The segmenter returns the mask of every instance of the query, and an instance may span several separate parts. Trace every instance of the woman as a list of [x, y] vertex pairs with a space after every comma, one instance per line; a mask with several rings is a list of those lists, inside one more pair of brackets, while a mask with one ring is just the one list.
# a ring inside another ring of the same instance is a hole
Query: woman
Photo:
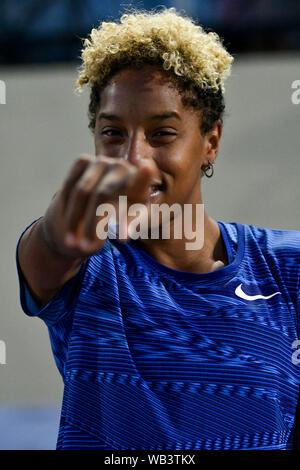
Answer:
[[[120, 23], [102, 23], [84, 43], [83, 64], [77, 84], [78, 88], [87, 83], [91, 86], [90, 127], [94, 134], [96, 156], [77, 159], [43, 217], [36, 221], [22, 234], [17, 250], [22, 307], [27, 314], [39, 316], [48, 326], [54, 356], [65, 385], [57, 449], [154, 449], [158, 450], [199, 449], [289, 449], [293, 445], [299, 378], [297, 361], [293, 360], [298, 335], [300, 232], [275, 230], [213, 220], [204, 209], [199, 225], [196, 208], [203, 207], [201, 188], [203, 175], [212, 176], [222, 131], [224, 81], [230, 72], [232, 59], [215, 34], [205, 32], [190, 19], [179, 15], [173, 8], [156, 13], [132, 13], [122, 17]], [[154, 228], [155, 236], [147, 236], [154, 223], [151, 210], [155, 204], [195, 209], [189, 220], [194, 234], [203, 233], [201, 245], [187, 250], [189, 238], [185, 230], [177, 237], [178, 213], [169, 211], [169, 237], [164, 236], [165, 219], [162, 214]], [[100, 230], [107, 223], [107, 208], [118, 208], [125, 195], [129, 212], [119, 219], [118, 240]], [[133, 213], [129, 211], [137, 203], [143, 204], [145, 210], [139, 220], [145, 231], [130, 231]]]

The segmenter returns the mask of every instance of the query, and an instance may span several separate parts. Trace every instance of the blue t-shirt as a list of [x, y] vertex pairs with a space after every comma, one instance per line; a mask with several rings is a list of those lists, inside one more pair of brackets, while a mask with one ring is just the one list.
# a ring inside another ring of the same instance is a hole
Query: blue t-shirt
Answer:
[[182, 450], [291, 449], [300, 379], [300, 361], [294, 360], [299, 335], [300, 285], [300, 232], [268, 229], [249, 225], [218, 221], [230, 263], [219, 270], [200, 274], [183, 272], [166, 267], [152, 258], [133, 241], [123, 244], [108, 238], [104, 247], [82, 265], [80, 271], [41, 311], [31, 298], [19, 266], [21, 305], [26, 314], [40, 317], [48, 327], [54, 358], [65, 383], [57, 449], [162, 450]]

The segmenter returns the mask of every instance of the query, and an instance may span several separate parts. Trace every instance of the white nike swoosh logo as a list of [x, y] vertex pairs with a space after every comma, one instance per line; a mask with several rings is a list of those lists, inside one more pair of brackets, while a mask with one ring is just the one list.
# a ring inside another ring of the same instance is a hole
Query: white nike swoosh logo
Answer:
[[247, 295], [242, 289], [242, 284], [240, 284], [235, 290], [235, 294], [239, 297], [246, 300], [251, 301], [253, 301], [259, 299], [269, 299], [274, 296], [278, 294], [282, 294], [280, 292], [276, 292], [268, 296], [259, 295], [255, 295], [251, 296], [252, 295]]

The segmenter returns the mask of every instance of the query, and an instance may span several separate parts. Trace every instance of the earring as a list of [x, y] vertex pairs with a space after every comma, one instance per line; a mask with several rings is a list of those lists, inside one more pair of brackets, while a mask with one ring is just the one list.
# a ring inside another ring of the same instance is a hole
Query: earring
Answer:
[[204, 165], [201, 167], [203, 172], [204, 173], [206, 177], [210, 178], [212, 177], [214, 173], [214, 169], [213, 165], [208, 158], [208, 163], [205, 167]]

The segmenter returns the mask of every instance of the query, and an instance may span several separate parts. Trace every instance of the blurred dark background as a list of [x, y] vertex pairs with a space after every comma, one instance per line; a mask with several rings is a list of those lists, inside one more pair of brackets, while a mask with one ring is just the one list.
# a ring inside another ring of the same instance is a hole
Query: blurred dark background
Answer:
[[[159, 1], [148, 0], [127, 2], [111, 0], [0, 0], [0, 64], [37, 63], [74, 61], [78, 60], [80, 48], [80, 38], [85, 37], [90, 31], [92, 27], [97, 27], [101, 21], [110, 21], [116, 18], [129, 6], [144, 8], [148, 10], [162, 5]], [[185, 12], [206, 28], [215, 30], [223, 39], [224, 43], [231, 53], [247, 52], [300, 50], [300, 0], [165, 0], [163, 5], [167, 7], [173, 6]]]

